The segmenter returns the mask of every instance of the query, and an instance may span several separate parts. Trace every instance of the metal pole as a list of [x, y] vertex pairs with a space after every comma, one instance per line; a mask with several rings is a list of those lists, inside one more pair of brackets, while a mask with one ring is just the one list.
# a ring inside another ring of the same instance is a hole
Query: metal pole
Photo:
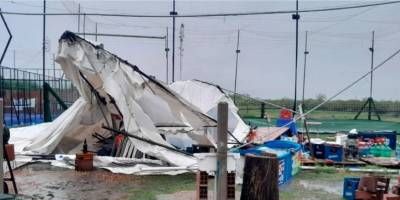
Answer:
[[218, 133], [217, 140], [217, 160], [216, 183], [216, 190], [217, 200], [223, 200], [227, 199], [227, 145], [228, 111], [228, 105], [225, 101], [218, 104], [218, 122], [217, 129]]
[[85, 28], [86, 24], [86, 14], [84, 14], [83, 17], [83, 36], [85, 39], [85, 30], [86, 26]]
[[169, 84], [169, 65], [168, 54], [169, 50], [168, 43], [169, 38], [167, 37], [169, 37], [168, 34], [168, 27], [166, 27], [166, 31], [165, 44], [166, 62], [166, 83]]
[[80, 16], [81, 18], [80, 11], [80, 4], [78, 4], [78, 32], [80, 32]]
[[0, 146], [1, 144], [0, 153], [0, 164], [1, 162], [0, 169], [0, 194], [3, 194], [4, 192], [4, 171], [3, 167], [4, 159], [4, 154], [3, 133], [4, 129], [3, 118], [3, 99], [0, 99]]
[[98, 27], [98, 24], [96, 21], [95, 26], [95, 34], [96, 32], [95, 38], [96, 43], [97, 41]]
[[374, 31], [372, 31], [372, 42], [371, 46], [369, 50], [371, 51], [371, 66], [370, 71], [371, 69], [370, 80], [370, 95], [368, 101], [368, 120], [371, 120], [371, 112], [373, 100], [372, 94], [373, 84], [373, 77], [374, 53]]
[[370, 98], [372, 98], [373, 80], [373, 74], [374, 58], [374, 31], [372, 31], [372, 45], [370, 49], [369, 49], [371, 52], [371, 67], [370, 82]]
[[308, 46], [308, 31], [306, 31], [305, 42], [304, 59], [303, 77], [302, 96], [302, 103], [304, 107], [305, 91], [305, 86], [306, 74], [307, 60], [307, 56], [309, 53], [308, 48], [307, 44]]
[[298, 13], [298, 0], [296, 0], [296, 14], [294, 14], [292, 15], [292, 19], [296, 20], [296, 42], [295, 49], [296, 47], [295, 60], [295, 75], [294, 94], [294, 98], [293, 111], [296, 111], [297, 107], [297, 78], [298, 60], [298, 24], [300, 17], [300, 15]]
[[175, 17], [177, 14], [176, 10], [175, 9], [175, 0], [173, 0], [173, 11], [169, 13], [174, 17], [172, 17], [173, 21], [173, 27], [172, 34], [173, 32], [172, 41], [172, 82], [176, 81], [175, 80], [175, 31], [176, 33], [175, 28]]
[[55, 79], [56, 78], [56, 74], [55, 63], [55, 55], [53, 52], [53, 78]]
[[237, 40], [236, 51], [236, 55], [235, 72], [234, 89], [234, 102], [236, 105], [236, 101], [237, 85], [237, 80], [238, 64], [238, 57], [240, 52], [239, 48], [240, 38], [240, 30], [238, 30], [237, 35]]
[[180, 61], [179, 65], [180, 69], [180, 80], [182, 80], [182, 71], [183, 67], [182, 64], [183, 50], [183, 46], [184, 30], [184, 26], [185, 25], [181, 24], [180, 29], [180, 37], [179, 35], [180, 41], [180, 49], [179, 47], [180, 53], [180, 58], [179, 63]]
[[[42, 88], [44, 91], [45, 83], [45, 51], [45, 46], [46, 28], [46, 0], [44, 0], [43, 3], [43, 14], [44, 12], [43, 19], [43, 33], [42, 56], [42, 61], [43, 66], [42, 76], [43, 74], [42, 83]], [[44, 115], [44, 104], [42, 108], [43, 113]], [[44, 100], [43, 101], [42, 103], [44, 103]], [[44, 97], [42, 98], [44, 99]]]
[[13, 55], [13, 67], [16, 68], [16, 52], [14, 48]]

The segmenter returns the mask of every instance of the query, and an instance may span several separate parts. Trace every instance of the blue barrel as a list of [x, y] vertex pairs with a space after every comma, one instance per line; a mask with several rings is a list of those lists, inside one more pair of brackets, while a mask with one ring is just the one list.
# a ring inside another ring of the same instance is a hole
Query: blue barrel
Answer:
[[359, 184], [360, 178], [354, 177], [346, 177], [344, 178], [343, 193], [343, 198], [347, 200], [354, 200], [355, 198], [355, 194]]

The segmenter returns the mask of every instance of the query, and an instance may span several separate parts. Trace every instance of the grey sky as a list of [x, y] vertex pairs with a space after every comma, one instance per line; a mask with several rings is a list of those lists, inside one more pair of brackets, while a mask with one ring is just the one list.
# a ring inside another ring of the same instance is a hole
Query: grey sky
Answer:
[[[185, 26], [183, 72], [183, 79], [201, 79], [219, 84], [225, 88], [232, 89], [234, 81], [235, 51], [237, 29], [241, 29], [238, 86], [238, 91], [262, 98], [293, 97], [295, 38], [295, 24], [290, 14], [278, 15], [230, 17], [196, 18], [177, 19], [176, 66], [176, 76], [179, 80], [179, 27], [182, 22]], [[302, 80], [304, 41], [305, 31], [309, 30], [309, 41], [310, 53], [308, 59], [308, 65], [306, 97], [314, 97], [320, 93], [330, 96], [369, 70], [371, 30], [375, 30], [376, 39], [375, 60], [376, 65], [400, 47], [400, 4], [377, 7], [319, 13], [301, 14], [299, 29], [299, 87]], [[14, 36], [3, 64], [11, 67], [13, 63], [12, 50], [16, 50], [16, 65], [21, 68], [41, 68], [42, 16], [25, 16], [5, 15], [6, 19]], [[99, 37], [99, 41], [104, 43], [105, 48], [137, 65], [146, 72], [154, 75], [161, 80], [165, 80], [165, 66], [164, 41], [124, 38], [113, 38]], [[83, 12], [148, 14], [166, 15], [171, 9], [172, 1], [49, 1], [47, 12], [77, 12], [78, 2]], [[295, 1], [177, 1], [176, 6], [179, 14], [284, 10], [291, 10], [295, 8]], [[102, 33], [157, 35], [165, 35], [165, 29], [172, 26], [172, 19], [146, 19], [98, 17], [86, 17], [86, 32], [95, 32], [95, 22], [98, 22], [98, 31]], [[374, 98], [398, 100], [400, 96], [399, 78], [400, 72], [399, 63], [400, 57], [396, 57], [375, 73]], [[57, 50], [57, 40], [65, 30], [77, 31], [78, 16], [48, 16], [47, 21], [47, 37], [51, 45], [47, 57], [47, 66], [52, 67], [51, 55]], [[4, 11], [42, 12], [42, 1], [0, 1], [0, 6]], [[300, 1], [300, 9], [346, 5], [353, 5], [372, 1]], [[369, 79], [365, 79], [356, 86], [337, 98], [342, 99], [356, 98], [360, 99], [369, 95]], [[0, 27], [0, 45], [4, 45], [6, 38], [5, 29]], [[94, 36], [86, 38], [94, 41]], [[301, 86], [297, 92], [301, 95]]]

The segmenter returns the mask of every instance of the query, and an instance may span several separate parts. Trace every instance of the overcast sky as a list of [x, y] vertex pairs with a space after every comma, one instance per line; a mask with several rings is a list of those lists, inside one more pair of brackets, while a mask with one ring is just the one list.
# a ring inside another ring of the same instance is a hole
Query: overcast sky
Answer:
[[[258, 97], [271, 99], [286, 97], [293, 98], [294, 86], [295, 41], [295, 23], [289, 14], [276, 15], [229, 17], [189, 18], [176, 18], [176, 80], [179, 80], [179, 26], [184, 23], [183, 56], [183, 79], [198, 79], [212, 82], [233, 90], [235, 65], [235, 52], [238, 28], [240, 31], [240, 51], [238, 69], [238, 91]], [[303, 68], [305, 30], [309, 32], [309, 49], [305, 97], [312, 98], [319, 94], [332, 95], [368, 71], [370, 67], [371, 30], [375, 30], [375, 64], [379, 63], [400, 47], [400, 3], [383, 6], [330, 12], [301, 14], [299, 25], [299, 86], [298, 93], [301, 94], [301, 88]], [[2, 65], [13, 66], [13, 49], [16, 53], [16, 66], [20, 68], [41, 68], [42, 16], [26, 16], [4, 15], [14, 37]], [[155, 75], [159, 80], [166, 80], [166, 63], [163, 40], [99, 37], [98, 41], [104, 43], [105, 48], [136, 65], [149, 74]], [[47, 12], [77, 12], [79, 2], [82, 12], [145, 14], [168, 15], [172, 7], [172, 1], [47, 1]], [[166, 26], [170, 29], [169, 46], [172, 50], [172, 19], [158, 19], [103, 17], [90, 16], [85, 19], [85, 31], [93, 33], [98, 22], [98, 33], [111, 33], [162, 36], [166, 34]], [[233, 12], [287, 10], [295, 9], [295, 1], [178, 1], [175, 5], [179, 14], [221, 13]], [[374, 74], [374, 99], [400, 100], [400, 56], [394, 58]], [[50, 45], [46, 57], [47, 67], [52, 69], [52, 54], [57, 51], [58, 39], [65, 30], [78, 31], [78, 16], [47, 16], [47, 40]], [[42, 12], [42, 1], [0, 1], [0, 6], [3, 11]], [[370, 3], [373, 1], [324, 1], [300, 1], [300, 9], [304, 9]], [[337, 99], [361, 99], [369, 95], [369, 77], [339, 97]], [[4, 28], [0, 26], [0, 45], [4, 47], [7, 36]], [[83, 28], [83, 17], [81, 17], [81, 32]], [[86, 38], [94, 41], [94, 36]]]

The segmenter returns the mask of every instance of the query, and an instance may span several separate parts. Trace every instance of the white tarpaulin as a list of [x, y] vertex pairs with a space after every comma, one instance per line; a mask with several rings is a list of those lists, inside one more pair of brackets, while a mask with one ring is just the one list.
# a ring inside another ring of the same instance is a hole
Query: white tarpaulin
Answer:
[[[100, 47], [94, 45], [70, 32], [65, 32], [59, 42], [59, 47], [56, 61], [60, 64], [67, 78], [71, 80], [82, 97], [53, 122], [23, 128], [11, 129], [11, 142], [15, 144], [17, 153], [24, 154], [48, 154], [56, 152], [69, 153], [73, 150], [79, 150], [84, 139], [89, 139], [94, 130], [102, 130], [103, 125], [110, 127], [112, 126], [111, 114], [120, 115], [123, 120], [123, 130], [134, 136], [145, 140], [137, 139], [130, 137], [129, 141], [141, 152], [159, 159], [173, 166], [192, 166], [196, 164], [195, 158], [173, 150], [173, 146], [166, 141], [160, 134], [156, 126], [182, 126], [197, 129], [216, 126], [216, 122], [164, 85], [148, 76], [139, 69]], [[143, 140], [152, 141], [152, 144]], [[162, 145], [154, 145], [155, 142]]]
[[[162, 137], [159, 127], [184, 127], [188, 130], [192, 130], [192, 138], [197, 138], [193, 135], [205, 136], [211, 127], [216, 127], [216, 105], [221, 101], [228, 101], [230, 110], [229, 117], [229, 128], [235, 137], [243, 140], [248, 131], [248, 127], [243, 122], [237, 114], [237, 109], [229, 98], [222, 91], [218, 91], [217, 87], [198, 82], [189, 82], [179, 89], [179, 84], [169, 87], [145, 74], [137, 67], [123, 60], [117, 56], [81, 38], [70, 32], [65, 32], [59, 41], [59, 47], [56, 61], [60, 64], [67, 78], [71, 80], [81, 96], [75, 103], [56, 119], [52, 122], [26, 127], [11, 129], [11, 137], [10, 142], [15, 144], [16, 154], [47, 154], [56, 153], [71, 154], [81, 150], [83, 140], [93, 141], [92, 132], [107, 133], [101, 126], [113, 127], [112, 115], [122, 116], [123, 123], [122, 130], [136, 137], [129, 137], [129, 149], [132, 145], [141, 152], [158, 159], [169, 166], [175, 166], [180, 169], [193, 168], [197, 162], [194, 157], [177, 151], [165, 138], [172, 138], [173, 136]], [[143, 168], [134, 168], [139, 171]], [[190, 92], [191, 88], [195, 92]]]
[[217, 108], [219, 102], [227, 102], [229, 107], [228, 118], [228, 129], [238, 140], [243, 142], [249, 131], [249, 128], [241, 118], [238, 114], [238, 109], [234, 103], [228, 95], [219, 87], [215, 85], [200, 81], [194, 80], [188, 80], [186, 81], [178, 81], [170, 84], [170, 88], [172, 89], [189, 102], [199, 108], [201, 112], [205, 113], [214, 119], [217, 119]]

